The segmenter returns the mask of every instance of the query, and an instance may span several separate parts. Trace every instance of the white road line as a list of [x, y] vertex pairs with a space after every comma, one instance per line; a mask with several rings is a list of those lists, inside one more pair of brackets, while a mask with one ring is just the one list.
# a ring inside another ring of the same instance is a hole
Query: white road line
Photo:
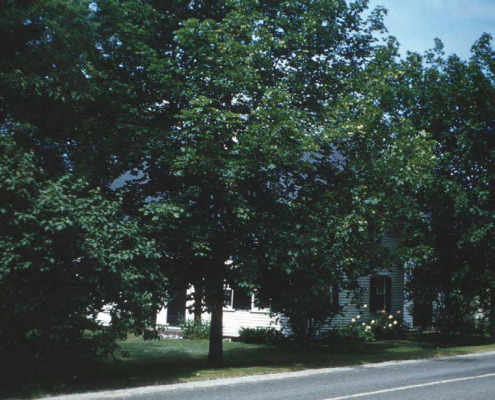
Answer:
[[367, 392], [350, 395], [343, 396], [324, 399], [325, 400], [343, 400], [364, 397], [373, 395], [413, 389], [431, 386], [464, 381], [487, 378], [491, 377], [495, 377], [495, 373], [490, 373], [492, 374], [487, 374], [475, 376], [446, 380], [431, 382], [423, 384], [412, 385], [394, 388], [389, 389], [385, 389], [371, 392]]

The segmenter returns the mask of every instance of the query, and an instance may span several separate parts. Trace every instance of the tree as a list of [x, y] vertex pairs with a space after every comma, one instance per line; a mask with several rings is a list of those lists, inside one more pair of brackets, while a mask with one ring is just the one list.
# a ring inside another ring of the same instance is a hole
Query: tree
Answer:
[[[156, 261], [158, 256], [153, 242], [145, 239], [135, 221], [124, 218], [118, 202], [106, 200], [99, 189], [90, 189], [83, 180], [67, 175], [54, 180], [47, 179], [32, 153], [25, 153], [5, 134], [0, 139], [0, 315], [0, 351], [3, 365], [15, 370], [32, 371], [25, 364], [35, 367], [52, 363], [64, 368], [81, 360], [111, 353], [116, 339], [125, 337], [130, 330], [142, 329], [148, 325], [157, 309], [156, 299], [160, 304], [159, 294], [164, 292], [153, 275], [159, 276], [160, 272]], [[109, 327], [104, 327], [96, 318], [105, 308], [113, 318]]]
[[[227, 279], [255, 279], [260, 265], [254, 255], [285, 237], [302, 236], [296, 245], [305, 264], [314, 273], [308, 282], [318, 282], [318, 295], [327, 283], [342, 284], [343, 279], [367, 272], [377, 253], [373, 238], [400, 208], [405, 216], [409, 211], [406, 194], [417, 189], [417, 171], [428, 164], [428, 140], [394, 111], [396, 66], [393, 61], [397, 51], [393, 42], [377, 47], [373, 34], [384, 30], [381, 7], [364, 20], [367, 0], [241, 1], [147, 1], [79, 0], [69, 3], [58, 0], [15, 2], [3, 0], [0, 17], [5, 47], [0, 64], [2, 85], [0, 91], [1, 129], [27, 152], [31, 150], [54, 185], [69, 172], [86, 180], [91, 188], [102, 186], [107, 199], [117, 194], [106, 189], [122, 172], [136, 175], [121, 189], [128, 218], [142, 217], [149, 235], [155, 239], [161, 256], [159, 263], [176, 287], [204, 284], [206, 306], [211, 314], [210, 362], [221, 364], [223, 285]], [[322, 228], [324, 232], [314, 251], [306, 249]], [[298, 227], [306, 218], [312, 221], [303, 231]], [[359, 249], [364, 255], [355, 262], [351, 260]], [[288, 219], [278, 226], [273, 216]], [[288, 267], [299, 263], [295, 254]], [[316, 216], [329, 218], [327, 225]]]
[[[365, 21], [362, 16], [368, 2], [359, 0], [348, 5], [345, 1], [323, 0], [319, 1], [257, 2], [220, 2], [217, 16], [184, 19], [175, 33], [174, 59], [176, 64], [175, 76], [180, 88], [170, 100], [169, 110], [177, 110], [174, 121], [151, 139], [143, 172], [143, 184], [133, 186], [141, 199], [151, 195], [156, 201], [146, 206], [146, 216], [156, 223], [155, 238], [163, 240], [162, 244], [185, 282], [194, 283], [198, 276], [205, 277], [207, 307], [211, 313], [210, 362], [221, 364], [223, 287], [225, 280], [252, 265], [254, 254], [268, 246], [265, 242], [270, 225], [282, 221], [258, 216], [280, 215], [289, 220], [275, 228], [278, 238], [296, 236], [297, 222], [308, 216], [315, 220], [323, 208], [322, 216], [347, 217], [350, 225], [345, 234], [346, 238], [363, 222], [360, 208], [363, 204], [388, 203], [386, 192], [376, 199], [371, 187], [395, 167], [386, 159], [407, 149], [401, 159], [417, 149], [420, 134], [406, 126], [396, 140], [394, 129], [381, 122], [385, 113], [373, 111], [373, 98], [363, 100], [361, 90], [355, 91], [367, 80], [362, 70], [373, 57], [374, 31], [384, 29], [381, 22], [382, 10], [378, 9]], [[345, 199], [333, 209], [324, 209], [323, 202], [336, 197], [343, 186], [339, 183], [334, 186], [332, 174], [345, 182]], [[330, 268], [340, 268], [326, 253], [306, 264], [308, 269], [328, 259]], [[387, 182], [390, 187], [402, 185], [391, 177]], [[339, 206], [349, 199], [352, 205], [340, 211]], [[335, 157], [339, 155], [350, 163], [335, 163]], [[382, 87], [376, 75], [376, 90]], [[331, 253], [337, 258], [338, 250], [334, 248]], [[328, 246], [321, 238], [321, 248]], [[364, 273], [359, 263], [354, 266]], [[324, 235], [325, 240], [336, 231]]]
[[404, 226], [418, 218], [421, 210], [414, 205], [415, 195], [428, 181], [428, 172], [434, 165], [432, 142], [427, 134], [414, 128], [409, 120], [398, 115], [396, 108], [400, 77], [398, 61], [398, 48], [394, 40], [390, 38], [383, 44], [374, 46], [370, 59], [349, 83], [349, 91], [321, 114], [323, 121], [318, 152], [311, 155], [305, 173], [292, 178], [284, 197], [280, 196], [278, 205], [255, 221], [266, 229], [260, 233], [256, 262], [257, 294], [260, 304], [288, 317], [291, 330], [305, 347], [317, 336], [322, 327], [330, 324], [331, 319], [342, 311], [333, 293], [343, 289], [356, 292], [356, 302], [361, 303], [358, 278], [371, 274], [378, 268], [399, 267], [402, 261], [400, 250], [381, 247], [380, 238], [388, 232], [402, 237]]
[[60, 0], [20, 1], [1, 0], [0, 5], [0, 83], [0, 123], [26, 151], [33, 151], [48, 175], [57, 177], [69, 172], [85, 178], [91, 186], [105, 187], [136, 163], [148, 132], [153, 129], [152, 120], [160, 117], [160, 107], [167, 87], [167, 58], [158, 52], [160, 39], [153, 29], [162, 22], [161, 16], [148, 4], [139, 0], [120, 2], [112, 0], [79, 0], [68, 2]]
[[[222, 18], [226, 9], [210, 0], [202, 0], [191, 3], [178, 0], [164, 2], [134, 0], [122, 2], [111, 0], [78, 0], [74, 1], [48, 0], [15, 2], [2, 0], [0, 4], [0, 129], [10, 134], [25, 151], [33, 151], [48, 177], [56, 179], [68, 172], [85, 179], [91, 187], [100, 187], [106, 198], [113, 198], [117, 193], [108, 187], [120, 176], [139, 171], [147, 160], [152, 135], [159, 136], [176, 123], [176, 115], [182, 106], [178, 76], [175, 72], [177, 57], [176, 32], [183, 20], [190, 18]], [[125, 204], [125, 213], [136, 216], [146, 197], [133, 197], [128, 195]], [[176, 260], [165, 255], [160, 261], [164, 270], [175, 271], [167, 263]]]
[[432, 185], [421, 193], [417, 200], [428, 218], [417, 232], [415, 244], [420, 244], [421, 253], [415, 253], [412, 286], [415, 298], [437, 301], [439, 305], [438, 321], [439, 329], [445, 333], [473, 330], [473, 313], [481, 307], [491, 316], [491, 325], [495, 327], [495, 305], [489, 295], [493, 293], [494, 227], [495, 210], [493, 158], [495, 154], [494, 114], [495, 106], [493, 50], [490, 36], [486, 33], [473, 46], [470, 60], [461, 60], [456, 55], [445, 56], [442, 43], [437, 39], [435, 48], [423, 57], [411, 53], [404, 63], [404, 88], [401, 107], [418, 129], [423, 129], [431, 133], [436, 142], [437, 164], [434, 171]]
[[[152, 117], [159, 113], [165, 81], [166, 59], [154, 50], [159, 39], [151, 29], [162, 20], [152, 7], [142, 1], [78, 0], [69, 2], [54, 0], [12, 2], [4, 0], [0, 2], [0, 132], [2, 143], [2, 218], [1, 237], [3, 254], [1, 262], [2, 334], [5, 346], [2, 350], [21, 353], [28, 358], [47, 359], [57, 347], [63, 352], [73, 349], [76, 354], [101, 352], [107, 339], [111, 343], [127, 331], [153, 323], [151, 317], [164, 297], [165, 279], [157, 268], [158, 256], [152, 240], [146, 244], [141, 228], [129, 212], [123, 213], [123, 203], [109, 187], [112, 181], [135, 163], [147, 132], [152, 129]], [[107, 331], [95, 322], [96, 315], [106, 303], [112, 309], [112, 327]], [[96, 334], [90, 337], [83, 335], [86, 329]]]

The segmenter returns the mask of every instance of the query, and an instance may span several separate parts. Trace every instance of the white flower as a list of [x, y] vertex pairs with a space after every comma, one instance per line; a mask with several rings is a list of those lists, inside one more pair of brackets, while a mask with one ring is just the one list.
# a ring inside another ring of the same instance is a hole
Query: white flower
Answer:
[[371, 326], [366, 326], [366, 330], [370, 330], [371, 328]]
[[364, 309], [367, 309], [368, 307], [367, 303], [366, 305], [365, 303], [363, 306]]
[[390, 319], [393, 319], [393, 316], [391, 315], [390, 314], [388, 318]]
[[388, 324], [388, 327], [392, 327], [392, 324]]
[[358, 315], [357, 314], [356, 319], [360, 319], [361, 317], [362, 316]]
[[351, 320], [352, 323], [355, 323], [356, 321], [353, 317]]
[[364, 322], [363, 321], [362, 326], [366, 326], [366, 323]]
[[397, 323], [399, 322], [395, 320], [393, 323], [395, 325], [399, 324]]
[[372, 325], [376, 323], [375, 319], [374, 321], [373, 319], [371, 322]]

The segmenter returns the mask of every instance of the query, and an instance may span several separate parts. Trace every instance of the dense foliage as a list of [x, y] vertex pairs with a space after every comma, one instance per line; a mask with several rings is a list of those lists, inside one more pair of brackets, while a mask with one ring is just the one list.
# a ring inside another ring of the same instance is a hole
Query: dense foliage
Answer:
[[178, 90], [167, 99], [166, 109], [177, 110], [166, 129], [151, 138], [142, 166], [143, 184], [127, 188], [139, 198], [152, 197], [156, 201], [144, 207], [151, 233], [170, 256], [174, 280], [183, 285], [204, 283], [206, 306], [212, 313], [212, 361], [220, 362], [223, 286], [225, 280], [244, 281], [259, 288], [260, 302], [275, 311], [290, 315], [294, 330], [309, 339], [317, 327], [340, 310], [329, 304], [328, 287], [334, 284], [342, 287], [345, 279], [355, 285], [356, 276], [368, 273], [376, 265], [381, 250], [375, 244], [377, 237], [398, 209], [404, 209], [404, 188], [417, 184], [422, 170], [432, 165], [428, 135], [412, 129], [408, 121], [389, 120], [380, 102], [387, 89], [382, 80], [388, 76], [387, 61], [397, 53], [393, 42], [375, 46], [374, 33], [382, 30], [382, 10], [378, 9], [367, 19], [362, 16], [367, 2], [321, 1], [295, 2], [222, 2], [221, 13], [213, 18], [196, 17], [183, 20], [175, 34], [174, 69]]
[[210, 336], [210, 321], [194, 320], [184, 320], [180, 322], [180, 327], [182, 332], [182, 336], [184, 339], [199, 340], [208, 340]]
[[266, 328], [260, 327], [255, 328], [241, 328], [239, 331], [239, 340], [244, 343], [253, 344], [279, 344], [287, 341], [287, 339], [282, 332], [273, 327]]
[[136, 160], [139, 147], [143, 145], [143, 137], [150, 131], [159, 89], [165, 67], [160, 65], [163, 60], [151, 46], [158, 40], [151, 29], [158, 21], [158, 15], [150, 6], [139, 0], [120, 2], [112, 0], [77, 0], [68, 2], [63, 0], [34, 0], [20, 1], [0, 0], [0, 118], [3, 131], [14, 135], [16, 143], [27, 151], [33, 151], [46, 173], [58, 177], [68, 170], [84, 176], [92, 186], [108, 184], [129, 168], [129, 163]]
[[[142, 143], [141, 139], [150, 128], [151, 111], [155, 105], [159, 85], [149, 85], [161, 78], [159, 59], [151, 46], [158, 38], [148, 36], [157, 16], [151, 7], [140, 1], [117, 2], [112, 0], [91, 1], [79, 0], [69, 2], [58, 0], [20, 1], [1, 0], [0, 5], [0, 70], [1, 208], [0, 233], [1, 237], [0, 292], [2, 315], [0, 319], [1, 350], [12, 358], [41, 362], [57, 358], [65, 363], [110, 352], [116, 338], [125, 336], [127, 331], [151, 325], [158, 305], [163, 302], [166, 282], [158, 267], [159, 255], [153, 242], [145, 238], [137, 221], [123, 211], [123, 203], [109, 189], [109, 184], [129, 167]], [[103, 327], [95, 317], [104, 308], [112, 315], [111, 327]]]
[[[357, 289], [359, 277], [407, 260], [411, 271], [410, 288], [416, 303], [438, 304], [437, 327], [447, 334], [469, 326], [477, 309], [490, 313], [495, 334], [494, 219], [494, 55], [489, 34], [477, 41], [470, 61], [444, 55], [439, 41], [435, 50], [422, 57], [414, 53], [401, 60], [394, 38], [376, 39], [385, 32], [382, 7], [367, 13], [367, 0], [212, 1], [76, 0], [0, 0], [0, 78], [1, 196], [0, 333], [5, 351], [25, 353], [40, 359], [56, 350], [93, 354], [105, 351], [96, 341], [103, 336], [117, 337], [130, 329], [153, 325], [152, 315], [163, 300], [166, 286], [172, 294], [194, 285], [197, 316], [205, 308], [211, 313], [210, 362], [222, 363], [222, 314], [225, 283], [255, 290], [257, 304], [287, 316], [293, 332], [304, 343], [316, 338], [321, 328], [343, 310], [330, 290]], [[384, 233], [404, 237], [403, 248], [394, 250], [378, 245]], [[104, 331], [95, 318], [105, 305], [111, 309], [112, 324]]]
[[398, 105], [418, 129], [423, 129], [431, 133], [436, 143], [435, 150], [438, 162], [431, 172], [431, 182], [418, 191], [417, 204], [426, 216], [420, 224], [418, 220], [413, 226], [408, 245], [414, 250], [410, 256], [412, 294], [416, 305], [435, 306], [434, 322], [439, 330], [445, 334], [474, 332], [476, 328], [475, 313], [480, 311], [491, 315], [491, 332], [495, 334], [495, 293], [494, 289], [495, 231], [495, 171], [494, 167], [495, 151], [495, 59], [490, 35], [485, 34], [472, 46], [472, 58], [463, 61], [456, 56], [445, 56], [442, 43], [438, 40], [435, 48], [423, 57], [412, 53], [402, 64], [403, 71], [402, 92], [399, 97]]
[[[153, 242], [143, 237], [137, 224], [133, 221], [123, 219], [118, 202], [106, 200], [99, 190], [89, 188], [83, 180], [67, 175], [55, 180], [46, 179], [44, 171], [37, 163], [33, 154], [23, 152], [8, 138], [2, 137], [0, 143], [0, 349], [3, 366], [16, 362], [38, 365], [56, 359], [63, 364], [112, 352], [115, 339], [125, 337], [128, 331], [141, 328], [151, 321], [157, 308], [151, 299], [158, 299], [163, 290], [156, 282], [159, 272], [156, 261], [157, 255]], [[108, 328], [102, 325], [96, 317], [104, 310], [108, 312], [113, 320]]]

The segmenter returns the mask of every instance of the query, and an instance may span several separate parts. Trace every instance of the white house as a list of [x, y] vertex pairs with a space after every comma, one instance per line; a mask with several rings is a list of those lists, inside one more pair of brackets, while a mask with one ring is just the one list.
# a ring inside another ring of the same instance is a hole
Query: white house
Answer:
[[[339, 325], [347, 323], [359, 313], [365, 318], [372, 315], [376, 311], [386, 309], [392, 312], [401, 311], [407, 324], [412, 325], [412, 318], [404, 300], [404, 268], [399, 266], [391, 270], [385, 269], [377, 271], [376, 275], [368, 277], [362, 277], [359, 281], [360, 285], [364, 290], [362, 306], [354, 304], [352, 293], [343, 291], [338, 294], [339, 303], [343, 308], [344, 316], [336, 316], [331, 324]], [[223, 324], [225, 337], [238, 337], [240, 328], [273, 327], [283, 329], [280, 320], [284, 320], [283, 316], [272, 316], [269, 309], [260, 309], [256, 307], [253, 295], [248, 295], [226, 287], [226, 297], [229, 298], [224, 307]], [[181, 318], [190, 319], [195, 318], [190, 310], [191, 303], [187, 302], [188, 293], [184, 290], [158, 312], [156, 323], [172, 329], [178, 327]], [[110, 188], [114, 190], [135, 179], [141, 178], [145, 173], [140, 170], [135, 170], [124, 174], [112, 183]], [[384, 235], [381, 245], [386, 246], [396, 246], [398, 239]], [[99, 319], [104, 323], [109, 323], [109, 315], [100, 312]], [[209, 313], [204, 313], [202, 317], [205, 321], [210, 318]], [[368, 308], [362, 308], [365, 303]]]
[[[411, 317], [404, 305], [404, 268], [398, 268], [378, 270], [375, 275], [360, 278], [359, 283], [364, 292], [362, 298], [364, 303], [360, 305], [354, 304], [352, 293], [342, 290], [338, 295], [339, 304], [343, 307], [344, 316], [336, 316], [331, 325], [339, 325], [349, 323], [356, 315], [361, 314], [363, 318], [370, 317], [376, 312], [386, 309], [391, 312], [403, 312], [405, 322], [411, 324]], [[284, 316], [272, 316], [269, 309], [260, 309], [256, 307], [253, 295], [234, 290], [227, 286], [225, 290], [227, 299], [224, 309], [223, 321], [224, 337], [238, 337], [240, 328], [274, 327], [278, 329], [283, 329]], [[190, 310], [191, 303], [186, 301], [188, 292], [184, 291], [162, 309], [157, 316], [157, 324], [173, 328], [177, 326], [180, 318], [191, 319], [195, 317]], [[382, 246], [393, 246], [397, 243], [395, 238], [383, 237]], [[206, 320], [210, 318], [209, 314], [204, 313], [201, 319]]]

